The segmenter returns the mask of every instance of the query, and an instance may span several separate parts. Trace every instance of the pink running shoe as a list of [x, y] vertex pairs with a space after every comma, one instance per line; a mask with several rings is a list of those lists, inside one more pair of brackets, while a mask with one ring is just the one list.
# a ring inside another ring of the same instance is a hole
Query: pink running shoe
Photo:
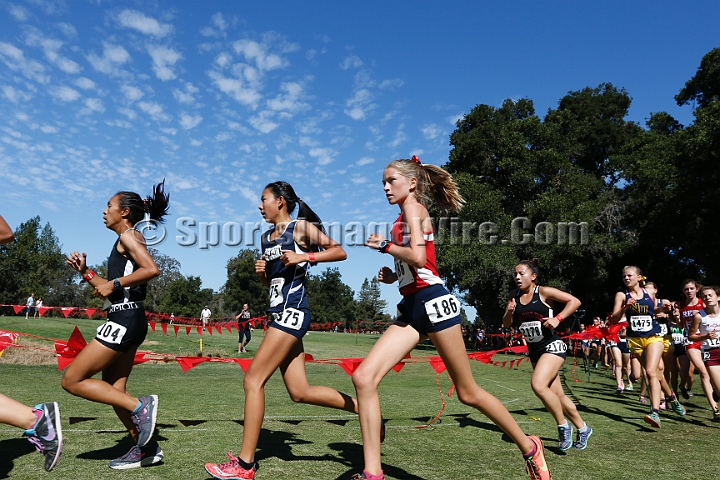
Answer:
[[226, 454], [230, 458], [229, 462], [222, 464], [213, 464], [211, 463], [205, 464], [205, 470], [213, 477], [217, 479], [234, 480], [240, 480], [253, 479], [259, 467], [258, 462], [253, 462], [252, 468], [246, 469], [242, 468], [239, 463], [237, 457], [235, 457], [230, 453]]

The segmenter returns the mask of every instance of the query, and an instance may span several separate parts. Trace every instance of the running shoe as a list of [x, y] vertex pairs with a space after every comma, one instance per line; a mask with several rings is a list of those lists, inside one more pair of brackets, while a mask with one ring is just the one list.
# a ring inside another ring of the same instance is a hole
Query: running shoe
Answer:
[[156, 425], [158, 403], [158, 399], [157, 395], [152, 395], [148, 396], [143, 396], [139, 398], [141, 405], [139, 409], [131, 415], [131, 419], [138, 429], [138, 440], [137, 445], [141, 447], [147, 445], [150, 441], [153, 435]]
[[629, 383], [625, 386], [625, 390], [629, 391], [633, 391], [634, 389], [632, 383], [628, 382]]
[[[350, 480], [364, 480], [368, 478], [369, 478], [364, 471], [361, 473], [357, 473], [352, 476]], [[385, 480], [386, 476], [385, 478], [384, 473], [382, 479]]]
[[142, 448], [135, 445], [125, 455], [113, 460], [109, 463], [109, 468], [120, 470], [151, 466], [158, 464], [164, 460], [164, 454], [157, 441], [152, 441]]
[[713, 414], [712, 422], [720, 422], [720, 409], [716, 408], [715, 407]]
[[655, 411], [651, 411], [651, 413], [650, 413], [644, 417], [644, 421], [652, 426], [656, 428], [660, 428], [661, 426], [659, 412]]
[[572, 446], [572, 437], [573, 429], [571, 425], [567, 424], [567, 427], [558, 425], [558, 447], [561, 451], [565, 451], [569, 450]]
[[24, 434], [40, 453], [45, 456], [44, 466], [44, 470], [49, 472], [56, 466], [60, 457], [63, 446], [63, 437], [60, 419], [59, 404], [56, 402], [35, 405], [34, 409], [42, 414], [33, 428], [25, 431]]
[[526, 471], [531, 480], [549, 480], [552, 478], [548, 468], [544, 454], [544, 448], [542, 442], [538, 436], [527, 436], [535, 444], [536, 450], [534, 454], [529, 456], [524, 456], [526, 464]]
[[616, 394], [617, 396], [621, 396], [622, 395], [624, 390], [619, 385], [616, 390]]
[[686, 388], [681, 386], [680, 389], [682, 397], [686, 400], [687, 400], [690, 398], [690, 394]]
[[580, 430], [577, 431], [576, 441], [572, 445], [575, 449], [582, 450], [586, 449], [588, 440], [593, 432], [592, 428], [586, 424], [586, 429], [585, 433]]
[[676, 397], [673, 396], [673, 398], [669, 399], [668, 403], [672, 410], [677, 414], [681, 416], [685, 416], [686, 412], [686, 410], [679, 402]]
[[647, 403], [647, 400], [644, 395], [640, 395], [639, 398], [639, 402], [645, 404]]
[[660, 410], [667, 410], [667, 407], [665, 399], [664, 398], [660, 400], [659, 407]]
[[258, 462], [253, 462], [251, 469], [246, 469], [240, 466], [238, 458], [233, 456], [230, 452], [226, 455], [230, 458], [229, 462], [222, 464], [205, 464], [205, 470], [213, 477], [217, 479], [234, 480], [241, 479], [239, 480], [253, 479], [259, 467]]

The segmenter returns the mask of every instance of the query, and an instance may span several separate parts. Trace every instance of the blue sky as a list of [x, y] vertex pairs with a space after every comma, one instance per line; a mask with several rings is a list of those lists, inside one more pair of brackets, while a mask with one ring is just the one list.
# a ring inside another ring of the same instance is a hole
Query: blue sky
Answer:
[[[17, 0], [0, 2], [0, 212], [13, 227], [36, 215], [52, 225], [66, 251], [85, 250], [91, 263], [100, 263], [108, 254], [115, 236], [101, 222], [106, 201], [119, 189], [148, 193], [152, 185], [164, 177], [172, 200], [166, 240], [157, 248], [181, 261], [183, 274], [201, 276], [204, 286], [218, 290], [226, 280], [226, 262], [240, 249], [222, 244], [204, 249], [178, 245], [176, 219], [189, 216], [199, 222], [260, 222], [257, 206], [264, 184], [285, 179], [326, 222], [391, 222], [398, 212], [386, 204], [380, 182], [383, 167], [389, 160], [419, 155], [424, 162], [442, 165], [448, 159], [449, 139], [456, 120], [479, 103], [499, 106], [505, 98], [531, 98], [541, 116], [569, 91], [608, 82], [627, 89], [633, 99], [629, 118], [642, 124], [651, 112], [667, 111], [684, 124], [692, 123], [692, 108], [676, 106], [673, 97], [696, 70], [703, 55], [720, 44], [720, 3], [708, 1], [668, 2], [488, 2], [366, 1], [362, 2], [72, 1]], [[338, 264], [344, 280], [355, 290], [390, 259], [365, 248], [347, 246], [349, 259]], [[391, 306], [400, 299], [395, 287], [383, 286], [383, 296]]]

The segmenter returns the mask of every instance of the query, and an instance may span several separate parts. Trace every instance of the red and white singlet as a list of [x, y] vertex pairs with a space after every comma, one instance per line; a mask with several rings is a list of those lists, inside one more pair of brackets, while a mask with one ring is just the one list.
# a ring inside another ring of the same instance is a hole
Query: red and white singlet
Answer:
[[[416, 268], [399, 259], [395, 258], [395, 272], [398, 277], [399, 292], [403, 295], [410, 295], [430, 285], [444, 284], [437, 271], [433, 231], [423, 233], [423, 238], [425, 242], [426, 260], [424, 267], [420, 268]], [[406, 223], [403, 220], [403, 214], [402, 212], [393, 225], [392, 232], [392, 238], [394, 243], [400, 246], [406, 247], [410, 247], [410, 233]]]

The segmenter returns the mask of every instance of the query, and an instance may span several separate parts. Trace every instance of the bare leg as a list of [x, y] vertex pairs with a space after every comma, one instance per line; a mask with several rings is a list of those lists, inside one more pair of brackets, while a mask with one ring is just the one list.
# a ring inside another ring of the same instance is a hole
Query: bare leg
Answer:
[[655, 342], [647, 345], [640, 359], [646, 373], [651, 399], [652, 409], [659, 410], [661, 394], [661, 387], [659, 377], [660, 373], [658, 368], [664, 348], [662, 342]]
[[[135, 399], [127, 391], [126, 387], [127, 381], [133, 367], [135, 354], [137, 350], [137, 347], [120, 355], [115, 362], [102, 371], [102, 380], [111, 385], [119, 391], [123, 392], [132, 399]], [[131, 421], [131, 411], [121, 407], [113, 406], [115, 413], [126, 428], [133, 439], [137, 442], [138, 438], [138, 433], [136, 425]]]
[[713, 388], [711, 384], [709, 375], [702, 359], [702, 352], [698, 349], [687, 349], [687, 355], [695, 369], [699, 372], [701, 379], [701, 384], [706, 397], [713, 411], [717, 408], [717, 404], [713, 398], [712, 391], [713, 393]]
[[4, 395], [0, 394], [0, 423], [4, 423], [10, 425], [26, 430], [30, 429], [35, 425], [37, 418], [32, 408], [14, 400]]

